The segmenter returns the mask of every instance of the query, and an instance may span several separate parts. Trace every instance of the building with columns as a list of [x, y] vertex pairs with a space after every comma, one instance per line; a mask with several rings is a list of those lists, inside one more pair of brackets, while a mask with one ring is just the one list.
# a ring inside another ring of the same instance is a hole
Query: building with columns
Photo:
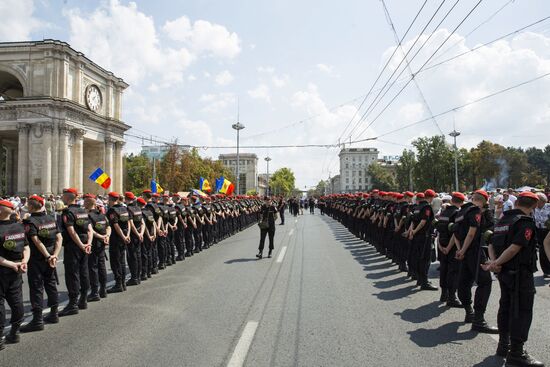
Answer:
[[105, 193], [101, 187], [87, 178], [96, 168], [101, 167], [111, 178], [112, 184], [109, 190], [123, 191], [123, 158], [124, 134], [130, 127], [121, 121], [122, 93], [129, 86], [124, 81], [93, 62], [64, 42], [52, 40], [33, 42], [20, 42], [0, 43], [0, 159], [0, 195], [58, 194], [66, 187], [76, 187], [79, 192]]

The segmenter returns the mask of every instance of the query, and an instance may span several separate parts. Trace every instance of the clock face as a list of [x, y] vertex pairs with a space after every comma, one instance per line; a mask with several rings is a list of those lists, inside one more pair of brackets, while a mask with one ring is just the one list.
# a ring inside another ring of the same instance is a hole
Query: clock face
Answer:
[[95, 112], [96, 112], [100, 109], [102, 102], [102, 98], [101, 93], [99, 89], [96, 85], [90, 85], [86, 88], [85, 97], [86, 103], [89, 109]]

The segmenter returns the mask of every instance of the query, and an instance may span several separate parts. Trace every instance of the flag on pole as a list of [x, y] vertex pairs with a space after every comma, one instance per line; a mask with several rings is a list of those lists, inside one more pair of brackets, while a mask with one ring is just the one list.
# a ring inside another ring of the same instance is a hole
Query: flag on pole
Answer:
[[226, 195], [231, 196], [233, 194], [235, 187], [233, 183], [231, 183], [228, 188], [226, 194]]
[[90, 179], [100, 185], [102, 188], [107, 189], [109, 188], [111, 183], [111, 179], [101, 168], [97, 168], [89, 177]]
[[151, 189], [152, 193], [159, 193], [159, 194], [163, 192], [165, 190], [154, 180], [152, 180], [151, 183]]
[[225, 179], [224, 178], [221, 189], [220, 188], [219, 192], [227, 195], [227, 190], [228, 190], [230, 185], [232, 184], [229, 180]]
[[222, 176], [218, 179], [216, 179], [215, 186], [215, 191], [218, 192], [222, 189], [224, 181], [224, 176]]
[[204, 177], [200, 177], [199, 188], [202, 191], [208, 192], [212, 191], [211, 185], [210, 184], [208, 180], [203, 178]]

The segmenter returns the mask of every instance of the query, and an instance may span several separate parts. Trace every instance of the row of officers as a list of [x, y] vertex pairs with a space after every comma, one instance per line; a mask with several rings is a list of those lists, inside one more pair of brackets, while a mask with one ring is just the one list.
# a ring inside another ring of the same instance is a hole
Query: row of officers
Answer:
[[[439, 257], [441, 300], [449, 307], [462, 308], [465, 312], [464, 322], [472, 324], [472, 330], [481, 333], [500, 334], [496, 355], [506, 358], [506, 366], [544, 366], [544, 364], [530, 356], [524, 348], [532, 321], [535, 292], [534, 274], [537, 270], [537, 248], [542, 246], [541, 240], [537, 240], [537, 228], [532, 214], [540, 198], [533, 192], [523, 192], [517, 198], [514, 209], [505, 212], [502, 218], [495, 223], [494, 217], [487, 207], [489, 196], [484, 190], [476, 190], [469, 199], [462, 193], [456, 192], [447, 198], [438, 213], [434, 213], [431, 203], [438, 195], [430, 189], [416, 194], [411, 192], [397, 193], [374, 190], [369, 194], [349, 195], [333, 195], [321, 198], [327, 214], [340, 221], [355, 235], [371, 244], [391, 261], [423, 290], [439, 290], [428, 281], [429, 265]], [[500, 299], [497, 317], [498, 328], [490, 326], [484, 319], [492, 287], [491, 271], [496, 274], [500, 287]], [[472, 289], [474, 283], [478, 285], [472, 298]], [[539, 256], [547, 256], [542, 249]], [[550, 234], [545, 240], [550, 243]]]
[[[127, 192], [122, 196], [115, 192], [108, 193], [108, 206], [106, 212], [98, 209], [94, 194], [84, 194], [82, 206], [77, 205], [78, 194], [75, 188], [64, 189], [62, 199], [67, 207], [57, 219], [44, 211], [44, 199], [39, 196], [31, 196], [28, 201], [29, 216], [22, 220], [17, 219], [13, 204], [8, 201], [0, 200], [0, 350], [4, 348], [6, 343], [17, 343], [20, 339], [19, 332], [43, 331], [45, 323], [59, 323], [59, 317], [77, 314], [88, 307], [88, 302], [96, 302], [110, 294], [124, 292], [128, 286], [137, 286], [162, 270], [202, 251], [258, 221], [261, 201], [256, 198], [243, 197], [229, 198], [219, 195], [204, 199], [181, 197], [177, 194], [161, 196], [146, 189], [138, 199], [132, 192]], [[58, 310], [59, 304], [57, 266], [62, 247], [65, 281], [69, 298], [68, 304], [62, 310]], [[27, 273], [32, 313], [32, 321], [22, 326], [24, 315], [22, 288], [22, 273]], [[11, 308], [11, 328], [7, 336], [2, 338], [6, 318], [4, 299]], [[106, 250], [115, 282], [112, 287], [107, 288]], [[48, 315], [43, 315], [44, 290], [47, 296]], [[126, 261], [130, 272], [130, 280], [126, 275]]]

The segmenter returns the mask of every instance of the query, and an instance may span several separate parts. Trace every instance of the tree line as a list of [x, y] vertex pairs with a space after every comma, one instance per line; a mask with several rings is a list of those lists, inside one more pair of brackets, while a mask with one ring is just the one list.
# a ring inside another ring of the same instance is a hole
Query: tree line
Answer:
[[530, 186], [542, 188], [550, 184], [550, 144], [542, 149], [534, 147], [525, 149], [516, 147], [507, 147], [485, 140], [479, 143], [476, 147], [469, 149], [462, 148], [455, 151], [454, 146], [446, 141], [444, 136], [421, 137], [411, 142], [415, 150], [405, 149], [396, 165], [390, 169], [379, 164], [372, 164], [367, 172], [371, 175], [373, 186], [383, 190], [421, 190], [429, 187], [441, 192], [449, 192], [455, 190], [455, 153], [457, 158], [459, 185], [460, 191], [470, 191], [483, 187], [488, 190], [499, 188]]

